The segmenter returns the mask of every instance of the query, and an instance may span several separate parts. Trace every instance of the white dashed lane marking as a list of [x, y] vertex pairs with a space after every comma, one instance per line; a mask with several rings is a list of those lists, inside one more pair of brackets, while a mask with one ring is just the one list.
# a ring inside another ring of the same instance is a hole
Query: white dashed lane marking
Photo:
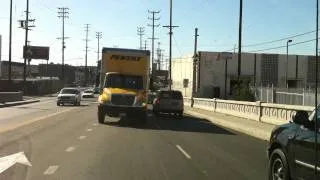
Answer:
[[67, 152], [71, 152], [75, 150], [77, 148], [70, 146], [72, 147], [68, 147], [65, 151]]
[[176, 146], [180, 152], [182, 152], [183, 155], [189, 159], [191, 159], [191, 157], [180, 145], [176, 145]]
[[88, 132], [92, 131], [92, 129], [88, 128], [90, 129], [87, 129]]
[[95, 126], [99, 125], [96, 123], [91, 124], [94, 126]]
[[59, 166], [57, 165], [53, 165], [55, 166], [49, 166], [43, 174], [46, 175], [52, 175], [53, 174], [58, 170]]

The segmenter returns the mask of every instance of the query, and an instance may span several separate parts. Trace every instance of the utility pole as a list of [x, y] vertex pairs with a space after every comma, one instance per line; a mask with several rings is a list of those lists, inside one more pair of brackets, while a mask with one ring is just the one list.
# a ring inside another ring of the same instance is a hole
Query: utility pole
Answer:
[[98, 67], [99, 69], [99, 61], [100, 57], [99, 59], [100, 50], [99, 52], [100, 48], [100, 40], [102, 37], [102, 32], [96, 32], [96, 37], [98, 41], [98, 45], [97, 56], [97, 64], [96, 75], [96, 79], [97, 83], [96, 81], [96, 86], [98, 86], [99, 85], [97, 80], [99, 79], [98, 77], [99, 71]]
[[[241, 69], [241, 54], [242, 38], [242, 14], [243, 0], [240, 0], [240, 4], [239, 17], [239, 34], [238, 49], [238, 84], [240, 87], [240, 83]], [[238, 88], [240, 88], [239, 86]]]
[[69, 14], [68, 10], [70, 9], [66, 7], [60, 7], [62, 8], [58, 8], [58, 18], [62, 18], [62, 37], [57, 39], [62, 39], [62, 65], [61, 74], [61, 78], [63, 81], [63, 83], [65, 79], [64, 62], [64, 49], [66, 48], [65, 43], [65, 39], [68, 39], [68, 37], [65, 37], [64, 29], [65, 19], [70, 17], [67, 15]]
[[[315, 81], [315, 108], [319, 107], [318, 106], [318, 41], [319, 35], [318, 37], [319, 25], [319, 0], [317, 0], [316, 3], [316, 61], [316, 71], [315, 76], [316, 74]], [[314, 179], [318, 179], [318, 168], [319, 164], [318, 159], [318, 128], [319, 124], [318, 117], [318, 112], [316, 109], [315, 113], [316, 121], [315, 119], [314, 132], [315, 141], [314, 146], [314, 165], [315, 163], [314, 170]]]
[[[8, 77], [10, 84], [11, 82], [11, 66], [12, 50], [12, 0], [10, 0], [10, 13], [9, 28], [9, 56], [8, 61], [9, 59], [8, 73]], [[1, 52], [1, 48], [0, 50]], [[0, 58], [1, 60], [1, 56]]]
[[197, 40], [199, 35], [198, 34], [198, 28], [195, 28], [195, 33], [194, 37], [195, 36], [194, 48], [193, 65], [193, 76], [192, 85], [191, 102], [191, 107], [193, 107], [194, 102], [194, 98], [193, 100], [196, 90], [196, 81], [197, 65], [197, 58], [198, 60], [197, 53]]
[[25, 30], [25, 45], [23, 50], [24, 52], [24, 60], [23, 77], [23, 90], [26, 91], [26, 85], [27, 69], [27, 58], [30, 62], [30, 58], [27, 57], [28, 43], [28, 31], [32, 29], [29, 28], [34, 27], [36, 26], [32, 25], [29, 25], [29, 22], [33, 22], [36, 20], [34, 19], [29, 19], [29, 0], [27, 0], [26, 3], [26, 12], [25, 10], [26, 15], [26, 19], [24, 20], [19, 20], [20, 24], [20, 28], [26, 29]]
[[165, 27], [169, 28], [169, 90], [171, 90], [172, 84], [172, 74], [171, 70], [172, 62], [172, 33], [173, 35], [172, 29], [176, 27], [180, 27], [178, 26], [173, 26], [172, 23], [172, 0], [170, 0], [170, 25], [168, 26], [162, 26]]
[[145, 40], [144, 46], [144, 50], [147, 50], [147, 40]]
[[152, 17], [148, 17], [149, 20], [152, 20], [152, 25], [148, 24], [148, 26], [152, 27], [152, 38], [148, 38], [152, 40], [152, 59], [151, 63], [152, 61], [151, 65], [152, 64], [151, 68], [152, 66], [151, 71], [153, 76], [153, 72], [154, 70], [153, 71], [154, 55], [154, 40], [159, 38], [155, 38], [154, 35], [154, 29], [155, 27], [159, 27], [161, 25], [159, 24], [155, 25], [155, 21], [157, 21], [161, 19], [159, 18], [155, 18], [155, 14], [157, 14], [161, 12], [159, 11], [149, 11], [148, 9], [148, 12], [152, 14]]
[[160, 69], [161, 61], [160, 63], [161, 57], [161, 53], [160, 44], [162, 43], [158, 42], [157, 55], [157, 60], [158, 68], [156, 69], [160, 70]]
[[140, 37], [140, 50], [144, 49], [143, 48], [142, 43], [142, 38], [144, 34], [144, 31], [145, 33], [144, 27], [137, 27], [137, 35], [141, 36]]
[[85, 24], [86, 39], [85, 40], [86, 43], [85, 48], [85, 53], [86, 51], [85, 56], [85, 77], [84, 86], [87, 86], [88, 75], [87, 72], [88, 72], [87, 67], [87, 61], [88, 45], [88, 39], [89, 25], [91, 24]]

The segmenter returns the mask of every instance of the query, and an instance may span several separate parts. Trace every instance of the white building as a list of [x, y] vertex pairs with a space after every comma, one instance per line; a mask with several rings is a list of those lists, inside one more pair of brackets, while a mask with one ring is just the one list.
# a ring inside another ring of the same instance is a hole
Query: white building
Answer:
[[[315, 80], [315, 56], [289, 55], [287, 60], [287, 56], [284, 54], [264, 54], [242, 53], [241, 68], [240, 78], [249, 80], [252, 85], [261, 86], [290, 87], [289, 88], [305, 87], [314, 86]], [[226, 61], [222, 56], [220, 52], [208, 52], [198, 51], [199, 61], [199, 66], [197, 70], [195, 81], [196, 87], [196, 96], [201, 97], [214, 98], [212, 97], [223, 98], [228, 97], [231, 93], [233, 86], [236, 84], [238, 76], [238, 53], [232, 54], [232, 58], [227, 60], [227, 67], [226, 65]], [[188, 56], [177, 58], [173, 58], [172, 63], [172, 75], [173, 89], [181, 90], [185, 96], [191, 96], [193, 75], [193, 55], [186, 55]], [[189, 79], [189, 84], [187, 88], [183, 88], [183, 79]], [[227, 73], [225, 74], [226, 69], [227, 69]]]

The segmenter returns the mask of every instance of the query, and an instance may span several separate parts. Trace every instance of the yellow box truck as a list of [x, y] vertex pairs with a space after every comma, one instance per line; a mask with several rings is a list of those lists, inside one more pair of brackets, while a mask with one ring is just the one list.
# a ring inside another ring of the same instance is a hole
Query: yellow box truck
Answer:
[[98, 98], [98, 119], [99, 123], [104, 123], [105, 117], [106, 115], [111, 117], [126, 116], [130, 119], [136, 119], [142, 123], [146, 123], [147, 113], [147, 94], [149, 87], [149, 77], [150, 55], [150, 51], [132, 49], [112, 48], [103, 48], [102, 55], [100, 77], [100, 86], [101, 92]]

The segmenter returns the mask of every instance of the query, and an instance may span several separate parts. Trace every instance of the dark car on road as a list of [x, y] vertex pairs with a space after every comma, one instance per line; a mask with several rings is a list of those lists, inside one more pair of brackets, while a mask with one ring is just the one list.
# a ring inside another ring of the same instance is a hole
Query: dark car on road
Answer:
[[[317, 111], [317, 119], [315, 116], [315, 109], [309, 117], [307, 111], [298, 111], [295, 116], [293, 116], [291, 122], [277, 127], [272, 131], [268, 147], [267, 152], [269, 159], [268, 172], [269, 180], [309, 180], [320, 179], [320, 169], [319, 165], [320, 149], [320, 135], [319, 131], [320, 119], [320, 109], [318, 106]], [[315, 136], [315, 131], [317, 135], [317, 142], [318, 152], [315, 151]], [[318, 165], [316, 171], [317, 171], [317, 175], [315, 179], [315, 172], [316, 162]], [[315, 130], [315, 121], [317, 121], [318, 128]], [[315, 159], [317, 155], [318, 159]]]
[[172, 90], [161, 90], [157, 92], [156, 97], [153, 102], [153, 111], [156, 115], [160, 113], [166, 113], [178, 115], [178, 116], [182, 117], [183, 115], [184, 106], [182, 93], [180, 91]]
[[95, 94], [99, 94], [100, 92], [100, 88], [98, 87], [96, 87], [93, 89], [94, 93]]

